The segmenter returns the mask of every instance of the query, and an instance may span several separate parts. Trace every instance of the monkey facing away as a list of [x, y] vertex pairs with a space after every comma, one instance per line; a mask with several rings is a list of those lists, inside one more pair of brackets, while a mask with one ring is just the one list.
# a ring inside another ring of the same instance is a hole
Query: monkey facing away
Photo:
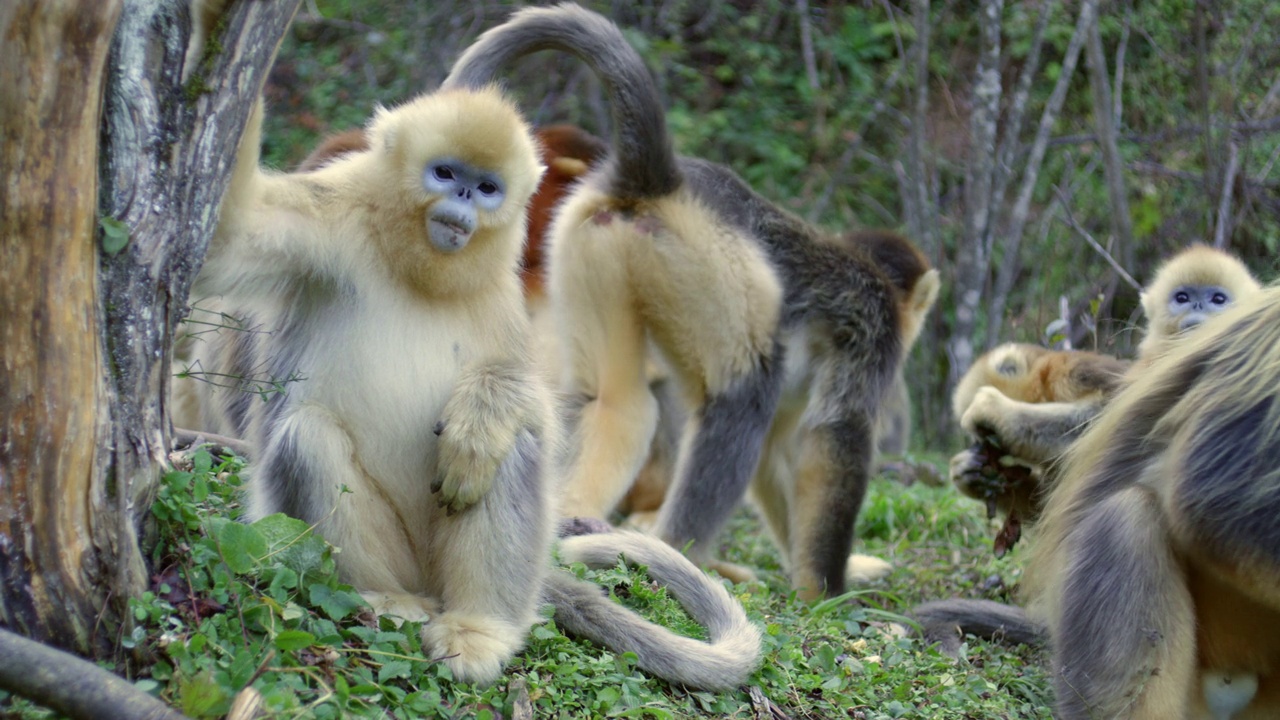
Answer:
[[[612, 155], [569, 194], [552, 225], [549, 282], [565, 366], [561, 389], [576, 399], [565, 513], [604, 516], [623, 496], [647, 456], [659, 416], [646, 378], [650, 341], [673, 373], [691, 411], [681, 442], [673, 483], [655, 528], [663, 539], [705, 561], [723, 524], [753, 483], [796, 586], [805, 598], [842, 592], [858, 513], [873, 459], [878, 410], [902, 359], [903, 329], [893, 283], [868, 252], [844, 246], [757, 194], [726, 167], [673, 153], [655, 84], [643, 62], [611, 21], [571, 4], [520, 10], [505, 24], [485, 33], [462, 57], [444, 86], [483, 87], [508, 63], [536, 50], [555, 49], [575, 55], [595, 70], [608, 92], [614, 121]], [[796, 443], [796, 466], [783, 468], [759, 461], [766, 445]]]
[[1027, 573], [1032, 612], [1047, 621], [1052, 645], [1058, 718], [1093, 718], [1242, 720], [1280, 717], [1280, 287], [1248, 295], [1201, 330], [1157, 357], [1114, 399], [1069, 452], [1063, 477], [1048, 501]]
[[[880, 454], [898, 454], [905, 452], [910, 436], [910, 400], [903, 371], [907, 354], [922, 330], [925, 318], [935, 302], [940, 288], [937, 272], [931, 269], [926, 257], [907, 239], [898, 233], [886, 230], [863, 230], [845, 233], [837, 238], [836, 243], [852, 246], [856, 252], [868, 252], [893, 283], [898, 304], [903, 334], [903, 364], [899, 366], [892, 386], [881, 406], [877, 426], [878, 450]], [[672, 379], [664, 375], [649, 383], [659, 406], [659, 421], [649, 458], [619, 507], [626, 513], [640, 513], [640, 526], [651, 525], [670, 485], [679, 444], [680, 427], [688, 415]], [[905, 475], [915, 475], [914, 469], [903, 463], [897, 471]], [[785, 447], [766, 445], [765, 453], [780, 451]]]
[[496, 89], [444, 90], [377, 113], [367, 128], [368, 149], [350, 152], [310, 173], [274, 174], [258, 169], [261, 106], [247, 129], [196, 293], [218, 297], [229, 312], [254, 318], [266, 333], [224, 333], [204, 346], [236, 367], [265, 363], [274, 377], [299, 372], [304, 378], [263, 402], [230, 391], [216, 395], [226, 423], [254, 445], [247, 504], [250, 519], [281, 512], [306, 520], [343, 551], [336, 556], [340, 574], [380, 612], [424, 620], [423, 651], [447, 664], [458, 681], [492, 682], [522, 644], [541, 600], [553, 603], [560, 626], [620, 651], [636, 651], [639, 666], [671, 681], [711, 689], [739, 684], [758, 662], [759, 634], [727, 592], [671, 548], [644, 536], [615, 533], [568, 538], [561, 546], [562, 559], [613, 566], [620, 552], [649, 568], [709, 631], [710, 643], [683, 638], [645, 621], [550, 562], [557, 499], [553, 488], [561, 430], [548, 387], [539, 381], [528, 349], [529, 329], [517, 271], [529, 199], [542, 173], [534, 140], [515, 108]]

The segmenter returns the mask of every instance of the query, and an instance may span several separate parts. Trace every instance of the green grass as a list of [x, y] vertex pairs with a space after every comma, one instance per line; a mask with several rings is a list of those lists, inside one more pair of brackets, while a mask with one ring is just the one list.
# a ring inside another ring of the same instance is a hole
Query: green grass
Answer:
[[[807, 718], [1049, 718], [1049, 695], [1040, 650], [969, 641], [957, 662], [894, 630], [915, 602], [955, 595], [1004, 599], [1018, 577], [1017, 551], [998, 561], [990, 553], [991, 529], [980, 507], [949, 490], [875, 481], [864, 507], [857, 550], [890, 560], [897, 568], [886, 580], [816, 604], [795, 600], [779, 567], [777, 553], [750, 511], [735, 514], [721, 552], [726, 559], [758, 568], [762, 582], [730, 588], [764, 631], [764, 663], [744, 686], [730, 693], [693, 692], [656, 680], [637, 670], [629, 652], [619, 656], [589, 642], [567, 638], [548, 619], [531, 629], [527, 646], [497, 683], [485, 688], [453, 682], [446, 667], [422, 655], [416, 624], [373, 618], [350, 588], [337, 582], [331, 549], [299, 522], [278, 515], [248, 526], [236, 522], [239, 462], [220, 463], [199, 452], [192, 468], [168, 474], [154, 509], [162, 541], [153, 558], [157, 585], [133, 604], [138, 627], [123, 643], [150, 654], [149, 663], [117, 670], [195, 718], [224, 716], [240, 689], [250, 685], [260, 692], [268, 717], [512, 718], [531, 711], [536, 718], [739, 718], [774, 717]], [[577, 569], [650, 618], [696, 637], [700, 631], [669, 596], [642, 573], [618, 568], [594, 572]], [[0, 716], [45, 717], [47, 712], [0, 693]]]

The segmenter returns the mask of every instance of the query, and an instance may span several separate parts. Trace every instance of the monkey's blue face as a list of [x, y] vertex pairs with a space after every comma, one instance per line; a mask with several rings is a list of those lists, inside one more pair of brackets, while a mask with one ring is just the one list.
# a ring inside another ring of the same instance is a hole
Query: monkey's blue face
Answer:
[[428, 237], [433, 246], [442, 252], [451, 253], [462, 249], [468, 243], [478, 224], [478, 211], [496, 211], [505, 201], [505, 187], [500, 177], [492, 172], [482, 170], [455, 158], [439, 158], [427, 164], [423, 174], [423, 186], [430, 193], [439, 197], [430, 209], [427, 220]]
[[1198, 325], [1212, 316], [1225, 310], [1232, 303], [1232, 297], [1226, 289], [1219, 286], [1184, 285], [1176, 288], [1170, 295], [1169, 306], [1171, 316], [1178, 319], [1178, 331], [1185, 331]]

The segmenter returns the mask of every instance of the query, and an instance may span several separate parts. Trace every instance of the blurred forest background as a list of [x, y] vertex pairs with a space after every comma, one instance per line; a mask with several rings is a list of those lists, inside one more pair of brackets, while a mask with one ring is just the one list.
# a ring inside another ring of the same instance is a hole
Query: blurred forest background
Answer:
[[[896, 228], [911, 237], [942, 271], [944, 293], [909, 363], [908, 378], [915, 404], [916, 447], [944, 449], [955, 432], [948, 410], [948, 387], [981, 351], [1003, 341], [1038, 342], [1132, 356], [1141, 322], [1137, 290], [1162, 258], [1196, 240], [1235, 251], [1266, 282], [1276, 277], [1280, 239], [1280, 59], [1280, 4], [1270, 0], [1051, 0], [735, 1], [584, 2], [615, 20], [647, 59], [659, 82], [678, 151], [729, 164], [763, 194], [831, 229]], [[482, 31], [501, 22], [517, 4], [485, 1], [306, 0], [286, 38], [267, 90], [270, 107], [265, 159], [289, 169], [325, 134], [361, 125], [376, 104], [393, 105], [438, 85], [456, 55]], [[585, 67], [569, 58], [548, 54], [529, 58], [509, 74], [509, 83], [533, 123], [572, 122], [607, 137], [608, 114], [601, 89]]]

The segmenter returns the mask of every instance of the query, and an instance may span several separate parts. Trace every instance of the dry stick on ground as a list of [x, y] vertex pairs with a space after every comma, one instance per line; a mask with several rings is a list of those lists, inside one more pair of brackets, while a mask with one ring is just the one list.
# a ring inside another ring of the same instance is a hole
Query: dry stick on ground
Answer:
[[0, 628], [0, 688], [24, 697], [75, 720], [185, 720], [185, 716], [116, 675], [76, 656], [33, 641]]

